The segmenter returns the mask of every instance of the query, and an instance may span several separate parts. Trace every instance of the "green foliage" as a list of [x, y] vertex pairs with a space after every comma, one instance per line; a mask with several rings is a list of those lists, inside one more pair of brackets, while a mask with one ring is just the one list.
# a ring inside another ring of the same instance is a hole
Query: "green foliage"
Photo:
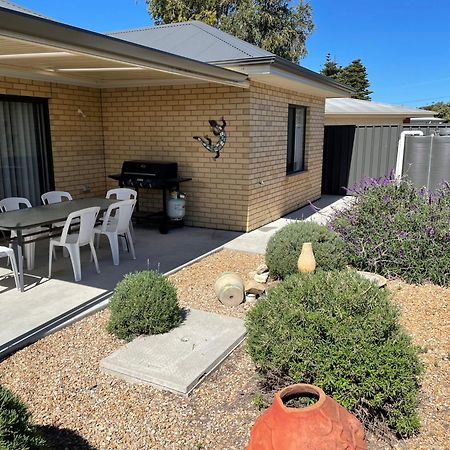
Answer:
[[15, 395], [10, 391], [4, 387], [0, 386], [0, 449], [5, 450], [37, 450], [46, 448], [45, 441], [39, 434], [35, 426], [31, 421], [31, 416], [25, 404]]
[[311, 241], [318, 269], [327, 270], [340, 269], [346, 266], [347, 262], [345, 244], [339, 236], [325, 227], [312, 222], [295, 222], [284, 227], [272, 236], [268, 243], [266, 253], [266, 263], [272, 276], [283, 278], [298, 271], [297, 266], [298, 259], [302, 248], [302, 244]]
[[128, 274], [116, 287], [109, 305], [111, 315], [107, 326], [107, 330], [118, 337], [129, 341], [142, 334], [158, 334], [167, 332], [179, 324], [181, 320], [181, 311], [178, 305], [176, 289], [171, 282], [161, 274], [154, 271], [143, 271]]
[[421, 107], [421, 109], [423, 109], [438, 112], [438, 117], [450, 121], [450, 102], [444, 102], [440, 101], [442, 102], [435, 102], [429, 105]]
[[157, 25], [194, 20], [198, 20], [213, 26], [217, 26], [221, 18], [230, 14], [239, 2], [223, 0], [146, 0], [147, 2], [149, 11]]
[[408, 181], [397, 182], [387, 178], [380, 179], [368, 179], [353, 191], [356, 196], [356, 203], [349, 209], [339, 212], [330, 226], [344, 239], [348, 250], [351, 264], [359, 269], [372, 271], [388, 277], [400, 277], [411, 283], [422, 283], [428, 281], [444, 286], [450, 285], [450, 230], [449, 226], [450, 210], [450, 184], [444, 184], [441, 189], [433, 193], [424, 189], [418, 190]]
[[286, 379], [319, 386], [343, 406], [353, 412], [367, 425], [381, 420], [398, 433], [408, 436], [419, 429], [419, 420], [416, 413], [419, 386], [418, 380], [422, 367], [418, 359], [417, 351], [398, 323], [398, 310], [390, 300], [388, 291], [381, 289], [352, 271], [324, 271], [313, 274], [295, 274], [272, 289], [247, 314], [247, 349], [253, 360], [271, 386], [279, 389]]
[[327, 52], [326, 59], [326, 60], [321, 70], [320, 71], [321, 74], [334, 79], [337, 80], [339, 79], [339, 76], [342, 70], [342, 66], [338, 65], [336, 59], [332, 59], [331, 54]]
[[206, 1], [192, 0], [146, 0], [151, 14], [157, 24], [171, 23], [192, 20], [199, 20], [216, 27], [237, 37], [289, 60], [296, 62], [307, 54], [305, 43], [314, 28], [312, 17], [312, 8], [308, 2], [300, 1], [296, 5], [292, 5], [286, 0], [265, 1], [259, 0], [210, 0]]
[[370, 83], [368, 79], [367, 71], [361, 60], [362, 59], [356, 59], [348, 65], [341, 70], [339, 77], [339, 81], [344, 84], [351, 87], [356, 91], [352, 94], [352, 98], [363, 100], [371, 100], [370, 94], [373, 92], [369, 90], [370, 86]]
[[371, 100], [370, 94], [374, 91], [369, 91], [370, 85], [368, 78], [367, 70], [360, 59], [353, 60], [350, 64], [344, 67], [340, 66], [335, 59], [332, 59], [329, 52], [326, 57], [326, 60], [320, 72], [320, 73], [333, 79], [354, 89], [356, 93], [352, 94], [352, 98], [364, 100]]

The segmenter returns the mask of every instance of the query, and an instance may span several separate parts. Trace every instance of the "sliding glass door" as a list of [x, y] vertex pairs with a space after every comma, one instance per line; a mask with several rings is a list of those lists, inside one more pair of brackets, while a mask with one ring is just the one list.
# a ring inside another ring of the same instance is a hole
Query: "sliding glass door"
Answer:
[[7, 197], [27, 197], [33, 205], [41, 204], [40, 195], [44, 192], [54, 189], [53, 168], [50, 137], [48, 107], [47, 100], [26, 97], [6, 96], [0, 96], [0, 199]]

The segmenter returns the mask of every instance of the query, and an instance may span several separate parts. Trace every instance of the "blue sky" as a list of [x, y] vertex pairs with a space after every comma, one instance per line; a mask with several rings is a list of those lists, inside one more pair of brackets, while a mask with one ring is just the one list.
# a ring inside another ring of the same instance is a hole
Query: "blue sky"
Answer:
[[[348, 64], [352, 59], [361, 58], [367, 67], [373, 93], [372, 100], [418, 106], [435, 101], [450, 101], [450, 4], [447, 0], [428, 2], [415, 0], [311, 0], [314, 12], [315, 31], [307, 43], [309, 54], [300, 64], [313, 70], [319, 70], [324, 61], [326, 53], [330, 52], [341, 65]], [[144, 0], [79, 0], [75, 2], [66, 0], [16, 0], [17, 3], [69, 24], [101, 32], [143, 26], [151, 23]]]

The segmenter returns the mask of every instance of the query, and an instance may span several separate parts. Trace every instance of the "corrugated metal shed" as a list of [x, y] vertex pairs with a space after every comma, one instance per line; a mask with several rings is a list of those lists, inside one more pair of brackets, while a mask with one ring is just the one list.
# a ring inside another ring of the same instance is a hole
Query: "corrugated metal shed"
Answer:
[[43, 18], [49, 18], [37, 12], [8, 1], [4, 0], [0, 0], [0, 7], [6, 8], [12, 10], [28, 14]]
[[437, 113], [433, 111], [429, 111], [415, 108], [410, 108], [399, 105], [375, 102], [350, 98], [330, 98], [326, 100], [325, 115], [387, 115], [391, 116], [396, 115], [410, 117], [435, 116]]
[[204, 62], [237, 60], [271, 56], [275, 56], [269, 52], [210, 26], [198, 21], [190, 21], [158, 26], [105, 33], [110, 36], [171, 53]]

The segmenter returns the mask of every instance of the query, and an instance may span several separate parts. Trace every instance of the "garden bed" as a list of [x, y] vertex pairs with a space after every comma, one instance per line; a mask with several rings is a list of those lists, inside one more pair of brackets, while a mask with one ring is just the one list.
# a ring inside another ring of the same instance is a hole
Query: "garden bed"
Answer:
[[[121, 346], [123, 342], [106, 333], [104, 329], [110, 312], [105, 310], [41, 340], [0, 363], [0, 383], [13, 390], [28, 404], [35, 420], [57, 444], [54, 448], [105, 449], [244, 449], [248, 440], [250, 428], [259, 412], [253, 401], [258, 391], [258, 379], [252, 362], [241, 346], [188, 398], [160, 391], [148, 386], [127, 384], [99, 371], [100, 360]], [[448, 384], [449, 362], [449, 312], [450, 290], [431, 285], [415, 286], [395, 281], [388, 284], [394, 295], [394, 299], [402, 308], [401, 320], [417, 344], [428, 350], [420, 355], [427, 367], [422, 390], [419, 412], [422, 422], [421, 435], [397, 444], [397, 448], [418, 449], [447, 449], [450, 392]], [[242, 318], [250, 305], [244, 304], [234, 308], [226, 308], [217, 301], [213, 288], [215, 278], [221, 271], [238, 271], [244, 278], [263, 261], [263, 256], [225, 250], [208, 257], [170, 277], [177, 287], [180, 305]], [[382, 449], [386, 446], [371, 440], [370, 449]]]

